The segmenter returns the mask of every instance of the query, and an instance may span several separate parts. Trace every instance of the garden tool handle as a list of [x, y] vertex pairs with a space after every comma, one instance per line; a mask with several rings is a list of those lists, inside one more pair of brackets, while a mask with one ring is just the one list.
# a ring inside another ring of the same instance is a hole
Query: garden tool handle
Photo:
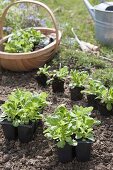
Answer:
[[49, 14], [50, 15], [55, 29], [56, 35], [56, 48], [55, 48], [56, 50], [59, 44], [59, 40], [58, 42], [59, 37], [59, 33], [57, 25], [56, 20], [53, 13], [48, 6], [41, 2], [40, 2], [33, 0], [21, 0], [19, 1], [14, 2], [7, 6], [3, 12], [2, 16], [0, 18], [0, 39], [4, 38], [3, 37], [3, 28], [5, 19], [8, 11], [10, 7], [14, 6], [15, 4], [24, 3], [30, 3], [35, 4], [42, 7], [42, 8], [46, 9], [46, 10]]

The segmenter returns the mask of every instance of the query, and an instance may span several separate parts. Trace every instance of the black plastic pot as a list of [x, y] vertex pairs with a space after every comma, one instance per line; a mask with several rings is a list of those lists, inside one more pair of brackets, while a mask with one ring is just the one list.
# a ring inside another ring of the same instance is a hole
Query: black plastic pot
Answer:
[[64, 91], [64, 80], [61, 80], [58, 78], [56, 76], [52, 82], [52, 89], [54, 93], [61, 93], [59, 92], [63, 93]]
[[36, 120], [34, 123], [34, 134], [39, 126], [43, 126], [43, 124], [42, 120]]
[[61, 163], [66, 163], [72, 161], [73, 157], [72, 152], [72, 146], [68, 144], [65, 144], [64, 148], [58, 148], [58, 158]]
[[26, 143], [32, 140], [35, 129], [35, 125], [36, 124], [32, 123], [28, 125], [22, 125], [18, 126], [18, 139], [21, 141], [19, 142]]
[[48, 79], [46, 75], [44, 74], [39, 74], [41, 75], [37, 75], [36, 78], [37, 81], [39, 85], [44, 87], [47, 86], [47, 79]]
[[2, 126], [3, 131], [4, 135], [7, 140], [16, 140], [18, 135], [18, 133], [17, 128], [12, 125], [12, 123], [6, 120], [5, 120], [0, 123]]
[[92, 144], [93, 142], [88, 140], [86, 141], [78, 140], [78, 145], [76, 147], [76, 157], [77, 161], [86, 162], [84, 161], [89, 161], [90, 159]]
[[[35, 133], [38, 126], [42, 126], [42, 120], [38, 119], [40, 120], [35, 120], [34, 125], [34, 131]], [[43, 109], [41, 107], [40, 112], [40, 114], [43, 114]]]
[[106, 116], [110, 116], [108, 115], [113, 114], [112, 111], [111, 109], [111, 111], [107, 110], [106, 105], [105, 103], [98, 102], [98, 111], [99, 111], [101, 115]]
[[71, 98], [71, 100], [77, 101], [82, 99], [83, 98], [83, 94], [80, 92], [85, 89], [83, 88], [85, 87], [73, 87], [75, 88], [70, 88]]
[[33, 133], [35, 133], [38, 126], [39, 121], [37, 119], [34, 123], [33, 121]]
[[89, 95], [87, 95], [88, 106], [93, 106], [93, 107], [95, 110], [98, 109], [98, 101], [99, 103], [98, 99], [95, 98], [98, 96], [91, 94]]

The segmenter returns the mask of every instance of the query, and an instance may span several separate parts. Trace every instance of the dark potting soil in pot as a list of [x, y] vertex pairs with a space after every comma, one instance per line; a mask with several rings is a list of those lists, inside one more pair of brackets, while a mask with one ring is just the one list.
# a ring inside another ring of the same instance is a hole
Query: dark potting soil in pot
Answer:
[[46, 75], [44, 74], [39, 74], [41, 75], [37, 75], [36, 78], [37, 81], [39, 85], [44, 87], [47, 86], [47, 79], [48, 79]]
[[58, 78], [56, 76], [52, 82], [52, 89], [54, 93], [61, 93], [59, 92], [63, 93], [64, 91], [64, 80], [61, 80]]
[[80, 92], [85, 89], [83, 88], [85, 87], [73, 87], [75, 88], [70, 88], [71, 98], [71, 100], [77, 101], [82, 99], [83, 98], [83, 94]]
[[4, 135], [7, 140], [16, 140], [18, 135], [17, 130], [17, 128], [12, 125], [12, 123], [6, 120], [4, 120], [4, 121], [0, 123], [2, 126], [2, 130], [3, 128]]
[[91, 152], [92, 144], [93, 142], [88, 140], [84, 141], [80, 140], [78, 140], [78, 143], [76, 147], [76, 157], [77, 161], [86, 162], [84, 161], [89, 161], [90, 160]]

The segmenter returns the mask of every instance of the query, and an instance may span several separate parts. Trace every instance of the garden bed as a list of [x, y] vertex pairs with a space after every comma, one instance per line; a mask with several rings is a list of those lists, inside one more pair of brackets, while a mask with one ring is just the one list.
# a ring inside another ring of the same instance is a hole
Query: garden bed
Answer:
[[[43, 132], [43, 128], [41, 125], [37, 130], [35, 136], [32, 141], [27, 144], [22, 144], [17, 141], [15, 142], [13, 141], [9, 142], [5, 141], [3, 133], [1, 127], [0, 128], [0, 169], [12, 169], [16, 170], [20, 169], [35, 170], [35, 169], [44, 170], [61, 170], [75, 170], [73, 169], [82, 170], [109, 170], [112, 168], [113, 164], [113, 152], [112, 154], [113, 146], [113, 128], [112, 121], [113, 123], [113, 118], [112, 116], [107, 118], [99, 115], [98, 112], [94, 112], [93, 116], [99, 117], [97, 118], [101, 121], [101, 125], [100, 125], [94, 130], [96, 142], [93, 145], [93, 150], [91, 153], [91, 159], [89, 162], [83, 163], [77, 162], [76, 158], [71, 162], [67, 164], [63, 164], [58, 161], [57, 153], [53, 142], [48, 142], [48, 141], [44, 136], [42, 132]], [[66, 81], [65, 92], [64, 94], [53, 94], [51, 87], [43, 88], [38, 86], [38, 85], [34, 77], [35, 71], [23, 74], [4, 71], [2, 74], [2, 80], [0, 83], [0, 96], [4, 98], [8, 94], [14, 89], [18, 87], [21, 88], [25, 88], [31, 91], [35, 91], [39, 92], [44, 91], [49, 92], [49, 99], [52, 103], [52, 105], [51, 105], [44, 110], [44, 115], [49, 114], [53, 112], [56, 107], [57, 106], [62, 103], [65, 103], [68, 108], [71, 108], [75, 103], [78, 104], [85, 106], [87, 105], [86, 100], [84, 99], [80, 102], [71, 102], [70, 99], [70, 95], [67, 82]]]
[[[75, 157], [73, 161], [66, 164], [63, 164], [58, 161], [57, 151], [54, 142], [50, 141], [44, 137], [43, 132], [43, 127], [41, 124], [36, 131], [32, 141], [27, 144], [23, 144], [18, 141], [13, 141], [9, 142], [5, 140], [1, 126], [0, 127], [0, 170], [112, 170], [113, 168], [113, 116], [106, 117], [99, 115], [98, 111], [93, 110], [93, 116], [101, 120], [101, 124], [94, 129], [95, 139], [92, 149], [91, 156], [91, 161], [83, 163], [77, 161]], [[104, 56], [108, 58], [113, 58], [113, 49], [107, 48], [101, 45], [95, 41], [94, 36], [94, 27], [93, 22], [88, 14], [85, 6], [82, 1], [78, 0], [72, 0], [65, 2], [65, 0], [59, 1], [52, 1], [42, 0], [47, 3], [54, 13], [60, 25], [61, 30], [63, 30], [62, 42], [60, 46], [60, 51], [57, 56], [55, 56], [50, 65], [52, 70], [59, 67], [59, 62], [62, 66], [68, 66], [69, 68], [88, 71], [94, 79], [100, 79], [108, 87], [113, 85], [113, 68], [112, 63], [103, 60], [98, 56]], [[46, 107], [43, 113], [45, 115], [51, 114], [55, 110], [56, 106], [61, 104], [65, 104], [69, 110], [75, 104], [87, 106], [87, 102], [85, 98], [80, 101], [71, 101], [70, 99], [69, 80], [65, 85], [65, 89], [64, 94], [53, 94], [51, 86], [46, 88], [40, 87], [35, 79], [36, 71], [25, 73], [18, 73], [10, 72], [3, 70], [2, 72], [0, 69], [0, 105], [7, 99], [7, 95], [11, 93], [13, 89], [20, 88], [30, 90], [31, 92], [35, 91], [39, 93], [45, 91], [49, 93], [49, 101], [53, 104], [47, 107]], [[77, 34], [80, 39], [94, 44], [100, 47], [99, 54], [90, 54], [81, 52], [72, 35], [71, 30], [72, 26], [75, 29]], [[7, 24], [11, 27], [15, 27], [14, 20]], [[13, 12], [14, 18], [17, 18], [17, 14], [21, 10]], [[95, 3], [99, 2], [96, 0]], [[91, 1], [94, 3], [94, 0]]]

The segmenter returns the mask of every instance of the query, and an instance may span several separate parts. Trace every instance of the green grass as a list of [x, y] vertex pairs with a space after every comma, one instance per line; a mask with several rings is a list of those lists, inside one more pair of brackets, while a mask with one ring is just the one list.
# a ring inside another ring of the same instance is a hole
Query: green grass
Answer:
[[[113, 74], [111, 71], [113, 71], [111, 63], [106, 61], [102, 59], [97, 55], [85, 53], [81, 52], [78, 45], [74, 40], [74, 37], [71, 31], [72, 26], [79, 38], [80, 39], [94, 44], [100, 47], [100, 53], [99, 55], [113, 59], [113, 48], [103, 46], [103, 45], [98, 43], [95, 39], [94, 23], [85, 6], [82, 0], [68, 0], [70, 1], [62, 0], [63, 1], [57, 0], [43, 0], [41, 1], [45, 3], [53, 10], [51, 11], [56, 11], [54, 14], [59, 24], [59, 28], [63, 31], [62, 40], [61, 42], [59, 54], [56, 56], [52, 62], [53, 67], [58, 67], [59, 63], [62, 63], [62, 65], [67, 65], [71, 68], [83, 68], [85, 67], [91, 69], [91, 75], [92, 73], [94, 78], [102, 80], [105, 84], [109, 85], [113, 85]], [[90, 2], [94, 5], [98, 4], [98, 0], [90, 0]], [[102, 78], [100, 74], [105, 75], [106, 78], [104, 82], [104, 76]], [[108, 83], [105, 82], [108, 81]]]

